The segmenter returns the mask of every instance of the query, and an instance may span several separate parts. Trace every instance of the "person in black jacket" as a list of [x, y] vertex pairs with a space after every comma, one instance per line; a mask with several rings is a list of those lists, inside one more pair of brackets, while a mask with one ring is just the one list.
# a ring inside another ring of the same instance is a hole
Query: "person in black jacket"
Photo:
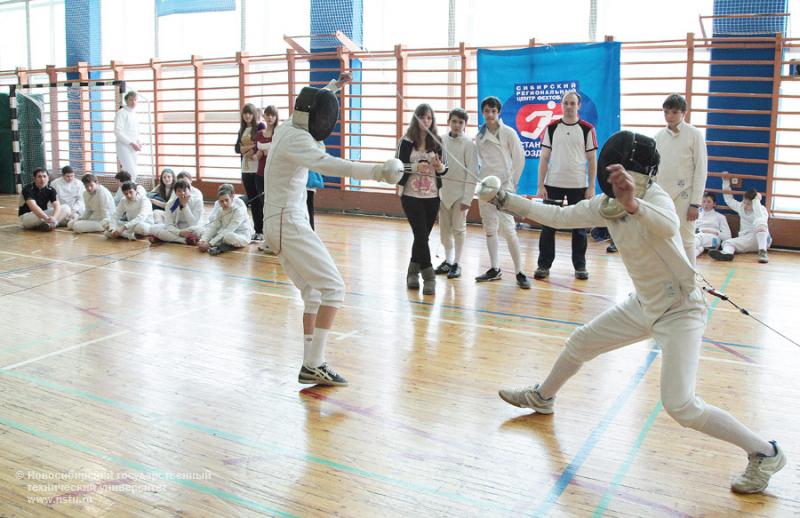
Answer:
[[407, 273], [407, 288], [418, 289], [420, 272], [423, 279], [423, 295], [435, 295], [435, 277], [428, 240], [439, 210], [441, 181], [440, 177], [447, 171], [442, 158], [441, 140], [438, 135], [434, 113], [430, 105], [420, 104], [415, 111], [406, 133], [399, 143], [397, 157], [404, 165], [404, 174], [398, 183], [402, 206], [414, 235], [411, 258]]

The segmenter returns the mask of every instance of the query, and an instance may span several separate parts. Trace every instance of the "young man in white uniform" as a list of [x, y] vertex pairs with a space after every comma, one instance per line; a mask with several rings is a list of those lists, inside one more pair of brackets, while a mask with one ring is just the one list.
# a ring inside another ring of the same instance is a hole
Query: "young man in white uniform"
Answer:
[[[480, 168], [480, 178], [491, 176], [499, 177], [503, 182], [503, 188], [508, 192], [516, 192], [517, 186], [525, 165], [524, 151], [516, 131], [505, 125], [499, 116], [502, 106], [498, 98], [491, 96], [482, 101], [481, 108], [485, 123], [480, 129], [476, 138]], [[490, 269], [475, 278], [476, 282], [484, 282], [500, 280], [502, 276], [498, 253], [498, 231], [505, 238], [514, 266], [518, 286], [523, 289], [530, 289], [531, 283], [523, 271], [520, 247], [513, 216], [499, 211], [491, 204], [478, 202], [490, 258]]]
[[705, 140], [700, 130], [688, 124], [684, 120], [687, 110], [687, 104], [684, 98], [677, 94], [672, 94], [664, 102], [662, 106], [667, 127], [659, 131], [655, 137], [657, 148], [662, 158], [656, 182], [669, 194], [675, 205], [680, 222], [680, 236], [687, 256], [691, 264], [695, 265], [695, 253], [694, 222], [698, 216], [703, 192], [705, 191], [707, 175], [707, 150]]
[[96, 177], [92, 173], [87, 173], [80, 179], [84, 187], [83, 200], [85, 210], [79, 218], [68, 223], [69, 228], [78, 233], [100, 232], [104, 230], [103, 222], [113, 218], [116, 207], [113, 197], [109, 190], [105, 187], [99, 184]]
[[730, 180], [733, 176], [725, 172], [722, 182], [723, 194], [727, 206], [736, 211], [740, 218], [740, 226], [738, 236], [732, 239], [728, 239], [722, 242], [721, 249], [709, 252], [710, 256], [715, 259], [725, 261], [732, 261], [735, 253], [758, 252], [758, 263], [768, 263], [768, 257], [767, 250], [772, 242], [768, 227], [768, 212], [765, 206], [761, 203], [762, 197], [755, 189], [751, 188], [744, 194], [742, 202], [737, 201], [730, 193], [731, 188]]
[[478, 168], [476, 144], [464, 132], [468, 119], [468, 114], [463, 108], [456, 108], [450, 112], [448, 120], [450, 131], [442, 140], [445, 161], [448, 165], [448, 174], [442, 177], [442, 187], [439, 192], [440, 201], [439, 214], [440, 237], [445, 250], [446, 258], [435, 270], [435, 274], [447, 274], [448, 279], [461, 277], [460, 261], [466, 234], [466, 217], [474, 196]]
[[124, 99], [126, 105], [117, 112], [114, 122], [114, 130], [116, 138], [116, 150], [118, 162], [121, 164], [121, 169], [128, 172], [131, 176], [131, 180], [136, 182], [137, 176], [137, 170], [138, 152], [142, 150], [142, 145], [139, 139], [139, 126], [136, 114], [137, 96], [136, 92], [130, 91], [125, 94]]
[[324, 244], [310, 226], [306, 201], [306, 186], [309, 169], [332, 176], [372, 179], [396, 184], [402, 176], [403, 166], [399, 160], [392, 159], [383, 164], [373, 165], [348, 161], [327, 154], [321, 141], [329, 135], [336, 123], [339, 111], [338, 101], [332, 90], [350, 78], [345, 73], [337, 84], [333, 81], [323, 89], [305, 87], [299, 94], [292, 117], [276, 129], [265, 168], [266, 185], [265, 189], [264, 226], [268, 245], [276, 254], [286, 273], [301, 293], [304, 304], [303, 324], [304, 336], [304, 353], [298, 381], [305, 384], [346, 385], [348, 381], [327, 364], [324, 353], [326, 342], [338, 308], [344, 300], [344, 282]]
[[235, 195], [233, 186], [229, 184], [222, 184], [218, 190], [218, 199], [211, 213], [208, 224], [203, 232], [198, 243], [198, 247], [201, 252], [207, 252], [213, 256], [238, 248], [246, 246], [251, 242], [253, 231], [253, 225], [248, 213], [247, 207], [240, 197]]
[[164, 216], [164, 223], [153, 225], [150, 230], [151, 242], [160, 241], [194, 245], [198, 242], [198, 233], [202, 232], [204, 206], [202, 198], [198, 198], [192, 193], [191, 186], [184, 178], [175, 183], [173, 194], [165, 205]]
[[135, 233], [144, 236], [149, 235], [149, 230], [153, 222], [152, 205], [149, 199], [134, 182], [130, 181], [124, 183], [121, 188], [124, 196], [117, 206], [112, 221], [104, 221], [105, 235], [108, 239], [117, 238], [126, 238], [130, 240], [136, 240]]
[[71, 166], [64, 166], [61, 171], [61, 177], [54, 180], [50, 184], [57, 192], [59, 202], [63, 205], [69, 207], [71, 211], [69, 221], [79, 218], [85, 209], [83, 198], [83, 194], [85, 190], [83, 183], [75, 179], [75, 174]]
[[695, 235], [695, 257], [699, 256], [706, 250], [714, 250], [718, 248], [723, 241], [731, 238], [731, 232], [726, 217], [715, 210], [716, 205], [715, 201], [715, 197], [713, 193], [706, 192], [703, 196], [702, 201], [702, 209], [699, 217], [695, 223], [696, 232]]
[[503, 193], [498, 180], [482, 181], [480, 196], [519, 216], [531, 218], [557, 228], [607, 226], [636, 289], [625, 301], [607, 310], [576, 330], [567, 340], [563, 351], [543, 383], [520, 389], [503, 389], [498, 393], [503, 400], [517, 407], [531, 408], [540, 413], [553, 413], [555, 395], [584, 363], [603, 353], [653, 337], [662, 348], [661, 399], [666, 412], [680, 424], [741, 447], [748, 453], [749, 461], [746, 471], [734, 480], [731, 490], [742, 493], [759, 492], [766, 488], [769, 478], [785, 465], [786, 457], [776, 443], [759, 437], [728, 413], [703, 401], [694, 394], [703, 333], [705, 329], [707, 309], [702, 292], [695, 282], [695, 272], [688, 260], [678, 233], [679, 223], [672, 200], [662, 188], [649, 182], [659, 166], [654, 139], [629, 132], [619, 132], [610, 138], [601, 151], [598, 169], [601, 187], [605, 195], [564, 208], [536, 203], [510, 193]]

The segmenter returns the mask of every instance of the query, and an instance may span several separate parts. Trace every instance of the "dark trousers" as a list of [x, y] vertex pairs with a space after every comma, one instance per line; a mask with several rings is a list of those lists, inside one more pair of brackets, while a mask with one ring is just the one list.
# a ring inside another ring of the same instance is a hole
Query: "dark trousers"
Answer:
[[[539, 243], [538, 267], [549, 269], [555, 258], [555, 229], [546, 226], [542, 226]], [[568, 205], [576, 204], [585, 198], [586, 188], [562, 188], [546, 186], [547, 198], [543, 203], [563, 206], [563, 200], [566, 196]], [[585, 269], [586, 265], [585, 255], [587, 248], [587, 234], [585, 228], [572, 229], [572, 262], [575, 270]]]
[[[255, 233], [263, 234], [263, 211], [264, 201], [263, 196], [257, 197], [264, 192], [264, 178], [259, 176], [255, 173], [242, 173], [241, 177], [243, 186], [247, 196], [253, 219]], [[260, 191], [259, 188], [259, 178], [260, 180]]]
[[414, 237], [412, 249], [411, 262], [419, 264], [422, 269], [432, 266], [429, 244], [429, 237], [437, 216], [440, 202], [439, 198], [417, 198], [403, 195], [401, 199], [402, 206], [412, 230]]
[[311, 190], [307, 190], [307, 207], [310, 224], [313, 231], [315, 229], [314, 220], [314, 199], [315, 191]]

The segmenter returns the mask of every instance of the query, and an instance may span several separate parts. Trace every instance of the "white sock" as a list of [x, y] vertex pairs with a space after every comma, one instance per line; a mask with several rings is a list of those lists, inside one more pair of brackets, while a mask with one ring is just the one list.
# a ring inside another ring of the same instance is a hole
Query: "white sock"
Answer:
[[313, 334], [303, 334], [303, 364], [307, 364], [310, 357], [311, 346]]
[[446, 262], [451, 265], [454, 264], [455, 260], [455, 252], [453, 248], [449, 247], [450, 248], [446, 248]]
[[491, 236], [486, 236], [486, 240], [489, 253], [490, 257], [490, 264], [492, 269], [499, 269], [498, 246], [498, 239], [496, 234]]
[[523, 271], [521, 263], [521, 254], [519, 242], [518, 237], [515, 231], [509, 235], [506, 240], [512, 260], [514, 264], [515, 272], [519, 273]]
[[450, 264], [456, 264], [460, 263], [462, 253], [465, 240], [465, 236], [464, 233], [459, 233], [454, 236], [455, 247], [453, 259], [453, 263]]
[[305, 366], [311, 368], [315, 368], [320, 366], [326, 361], [325, 358], [324, 351], [328, 335], [331, 330], [318, 327], [314, 329], [308, 355], [304, 362]]
[[553, 398], [567, 380], [577, 373], [582, 366], [582, 362], [577, 362], [568, 356], [566, 351], [562, 351], [544, 382], [540, 386], [539, 393], [543, 398], [548, 399]]
[[762, 250], [767, 250], [768, 245], [767, 244], [769, 235], [768, 232], [761, 231], [756, 233], [756, 237], [759, 251]]
[[758, 436], [727, 412], [711, 405], [706, 404], [706, 411], [708, 415], [708, 419], [700, 431], [718, 439], [731, 443], [740, 447], [745, 450], [748, 454], [759, 453], [771, 457], [774, 453], [774, 448], [768, 441]]

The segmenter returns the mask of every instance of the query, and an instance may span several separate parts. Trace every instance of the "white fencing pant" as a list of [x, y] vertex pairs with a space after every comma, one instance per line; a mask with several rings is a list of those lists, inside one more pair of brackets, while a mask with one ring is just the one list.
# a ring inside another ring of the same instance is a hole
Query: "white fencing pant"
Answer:
[[67, 226], [76, 233], [83, 233], [102, 232], [104, 229], [103, 222], [100, 220], [73, 220]]
[[498, 243], [497, 235], [498, 231], [505, 238], [514, 264], [515, 273], [522, 272], [522, 265], [520, 247], [514, 217], [510, 214], [500, 211], [492, 204], [480, 201], [479, 207], [490, 257], [491, 267], [499, 270]]
[[673, 200], [680, 223], [679, 232], [686, 255], [693, 267], [696, 265], [695, 241], [695, 221], [688, 221], [687, 214], [690, 204], [690, 200], [688, 197], [684, 198], [679, 195], [678, 198]]
[[635, 294], [631, 294], [625, 301], [607, 310], [576, 330], [567, 340], [564, 354], [577, 363], [584, 363], [599, 355], [651, 337], [660, 345], [662, 353], [660, 388], [662, 403], [667, 413], [681, 425], [702, 431], [708, 417], [707, 404], [695, 395], [695, 388], [702, 338], [706, 323], [706, 307], [700, 290], [696, 289], [692, 294], [687, 296], [654, 322], [649, 323]]
[[702, 232], [694, 234], [694, 242], [695, 246], [694, 253], [696, 257], [702, 254], [704, 250], [718, 248], [720, 244], [720, 239], [718, 234], [714, 234]]
[[241, 234], [237, 234], [236, 232], [226, 232], [223, 236], [221, 241], [226, 244], [236, 248], [241, 248], [246, 246], [250, 244], [252, 240], [252, 235], [245, 236]]
[[[37, 215], [32, 212], [28, 212], [20, 216], [20, 222], [23, 229], [37, 229], [43, 222]], [[63, 213], [62, 219], [58, 222], [58, 226], [66, 225], [67, 220], [72, 212], [68, 205], [62, 205]], [[43, 212], [51, 217], [54, 213], [54, 208], [49, 208]]]
[[268, 245], [276, 254], [287, 275], [300, 291], [304, 304], [304, 313], [316, 314], [320, 305], [338, 308], [344, 300], [345, 288], [343, 279], [328, 251], [316, 233], [311, 229], [307, 211], [283, 212], [265, 216], [266, 238]]
[[118, 142], [116, 145], [116, 150], [118, 161], [120, 162], [122, 170], [127, 171], [131, 176], [133, 182], [137, 182], [138, 166], [138, 153], [130, 145], [126, 145]]
[[162, 224], [153, 224], [150, 229], [150, 235], [155, 237], [165, 242], [175, 242], [185, 244], [186, 240], [184, 237], [180, 236], [180, 231], [184, 229], [177, 229], [173, 226], [169, 226]]
[[765, 226], [757, 226], [755, 231], [742, 234], [735, 238], [729, 239], [722, 243], [722, 251], [726, 253], [739, 253], [756, 252], [763, 248], [768, 249], [771, 245], [772, 240]]
[[442, 203], [439, 208], [439, 222], [441, 242], [445, 250], [447, 263], [452, 264], [459, 263], [460, 261], [466, 234], [466, 223], [467, 211], [461, 209], [461, 203], [457, 200], [451, 207], [447, 207]]
[[[121, 231], [122, 237], [132, 240], [136, 238], [135, 233], [143, 236], [150, 235], [151, 222], [140, 222], [131, 229]], [[111, 233], [121, 227], [125, 226], [129, 222], [123, 221], [104, 220], [103, 227], [107, 228], [106, 233], [106, 237], [111, 237]]]

